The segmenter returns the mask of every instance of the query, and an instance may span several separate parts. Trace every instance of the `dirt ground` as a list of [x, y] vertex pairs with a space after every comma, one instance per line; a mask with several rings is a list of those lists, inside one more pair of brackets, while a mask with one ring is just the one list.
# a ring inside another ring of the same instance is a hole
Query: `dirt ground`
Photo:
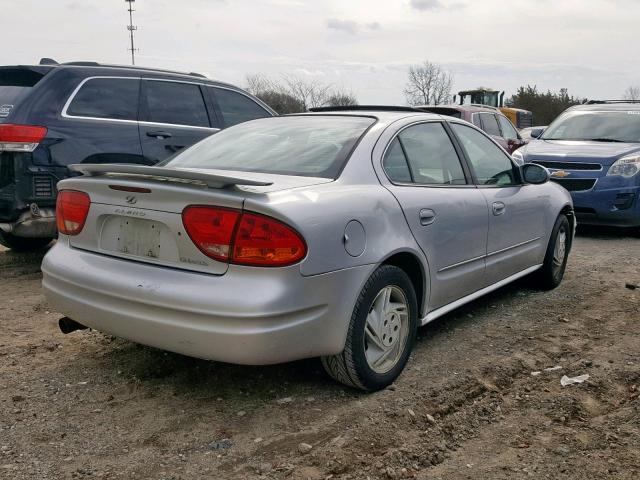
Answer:
[[[506, 287], [423, 328], [408, 368], [391, 389], [365, 395], [333, 383], [323, 373], [317, 360], [267, 367], [241, 367], [186, 358], [88, 331], [63, 336], [56, 327], [59, 314], [51, 310], [40, 292], [40, 255], [0, 252], [0, 479], [122, 478], [131, 479], [381, 479], [392, 478], [443, 479], [638, 479], [640, 470], [640, 289], [626, 288], [625, 283], [640, 284], [640, 239], [602, 230], [582, 232], [576, 240], [563, 285], [550, 293], [531, 290], [525, 281]], [[587, 382], [562, 387], [559, 379], [588, 373]]]

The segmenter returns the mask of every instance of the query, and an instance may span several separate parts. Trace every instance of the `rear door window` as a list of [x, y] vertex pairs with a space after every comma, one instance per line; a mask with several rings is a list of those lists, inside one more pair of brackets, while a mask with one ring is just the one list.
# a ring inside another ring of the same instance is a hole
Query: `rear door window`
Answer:
[[224, 126], [227, 127], [253, 119], [271, 116], [270, 113], [252, 99], [238, 92], [221, 88], [209, 87], [211, 92], [215, 96], [223, 118]]
[[157, 123], [203, 127], [211, 127], [200, 86], [196, 84], [167, 81], [145, 80], [144, 96], [145, 108], [141, 120]]
[[16, 105], [28, 95], [32, 88], [44, 75], [27, 69], [13, 68], [0, 68], [0, 124], [4, 121], [14, 109]]
[[91, 78], [83, 84], [72, 99], [66, 110], [66, 114], [71, 116], [120, 120], [137, 120], [138, 114], [138, 104], [140, 84], [140, 78]]
[[405, 155], [397, 137], [391, 142], [391, 143], [386, 152], [383, 162], [383, 167], [387, 175], [391, 181], [401, 183], [411, 183], [412, 179]]
[[450, 139], [441, 123], [425, 123], [407, 127], [398, 136], [407, 158], [413, 182], [418, 184], [433, 185], [464, 185], [466, 181], [461, 163]]
[[482, 129], [490, 135], [501, 136], [501, 132], [494, 114], [487, 113], [483, 113], [479, 115], [481, 116], [483, 126]]

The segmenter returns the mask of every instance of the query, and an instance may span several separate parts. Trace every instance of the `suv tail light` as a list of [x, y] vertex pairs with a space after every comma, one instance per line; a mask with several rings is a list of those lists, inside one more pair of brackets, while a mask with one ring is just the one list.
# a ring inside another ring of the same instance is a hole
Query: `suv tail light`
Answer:
[[82, 231], [87, 217], [90, 206], [90, 199], [89, 195], [83, 192], [71, 190], [61, 190], [58, 194], [56, 205], [56, 216], [57, 226], [60, 233], [68, 235], [77, 235]]
[[48, 131], [46, 127], [25, 125], [7, 124], [0, 124], [0, 152], [4, 151], [21, 152], [33, 152], [38, 145], [46, 135]]
[[242, 265], [274, 267], [291, 265], [301, 260], [306, 255], [307, 249], [303, 238], [292, 228], [280, 221], [264, 215], [225, 208], [202, 206], [188, 206], [182, 213], [183, 224], [191, 240], [205, 255], [216, 260]]

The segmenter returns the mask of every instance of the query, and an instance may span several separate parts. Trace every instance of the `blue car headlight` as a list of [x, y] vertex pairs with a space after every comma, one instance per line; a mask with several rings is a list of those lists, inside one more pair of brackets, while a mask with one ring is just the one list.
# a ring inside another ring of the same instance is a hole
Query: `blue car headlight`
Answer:
[[607, 176], [616, 175], [622, 176], [628, 178], [632, 177], [640, 172], [640, 155], [634, 155], [621, 158], [612, 164], [607, 173]]

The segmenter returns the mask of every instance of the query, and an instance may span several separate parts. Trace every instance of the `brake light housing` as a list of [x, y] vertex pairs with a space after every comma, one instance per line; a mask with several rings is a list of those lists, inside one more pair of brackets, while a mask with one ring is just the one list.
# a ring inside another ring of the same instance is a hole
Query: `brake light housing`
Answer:
[[241, 265], [267, 267], [279, 267], [292, 265], [300, 261], [306, 256], [307, 246], [302, 236], [290, 226], [274, 218], [261, 214], [226, 208], [196, 205], [186, 207], [182, 214], [183, 224], [190, 238], [203, 254], [218, 261]]
[[9, 124], [0, 124], [0, 152], [4, 151], [17, 152], [33, 152], [46, 135], [48, 131], [47, 127], [40, 126]]
[[63, 190], [58, 192], [56, 204], [56, 219], [58, 231], [63, 234], [73, 236], [79, 234], [83, 229], [89, 210], [91, 201], [89, 195], [84, 192], [72, 190]]

